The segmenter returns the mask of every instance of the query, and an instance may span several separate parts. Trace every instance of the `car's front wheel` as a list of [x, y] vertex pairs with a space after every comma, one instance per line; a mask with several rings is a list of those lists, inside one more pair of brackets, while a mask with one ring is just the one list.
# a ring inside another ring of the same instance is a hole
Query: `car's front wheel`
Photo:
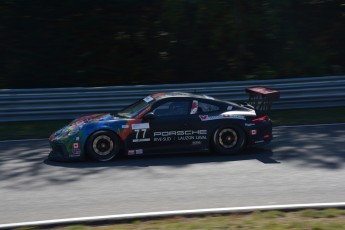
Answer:
[[245, 134], [242, 129], [235, 127], [224, 127], [217, 129], [214, 133], [212, 141], [213, 147], [213, 148], [217, 153], [230, 155], [231, 154], [235, 154], [241, 151], [244, 145], [245, 141]]
[[99, 131], [94, 133], [93, 133], [90, 137], [87, 143], [87, 153], [90, 158], [97, 161], [109, 161], [111, 160], [118, 154], [119, 150], [119, 139], [116, 134], [113, 133], [109, 131]]

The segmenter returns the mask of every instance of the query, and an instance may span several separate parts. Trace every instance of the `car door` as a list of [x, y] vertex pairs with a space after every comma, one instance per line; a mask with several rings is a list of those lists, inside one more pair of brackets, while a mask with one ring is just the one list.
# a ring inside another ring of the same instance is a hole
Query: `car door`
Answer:
[[141, 123], [136, 124], [132, 124], [132, 132], [129, 139], [128, 148], [130, 153], [138, 152], [146, 154], [149, 153], [162, 153], [175, 152], [180, 149], [183, 150], [188, 139], [185, 134], [191, 129], [189, 119], [189, 112], [191, 105], [191, 100], [188, 98], [170, 98], [162, 99], [152, 105], [151, 109], [146, 113], [153, 115], [148, 118], [144, 118]]
[[191, 106], [191, 100], [188, 98], [168, 98], [160, 101], [155, 105], [153, 107], [151, 112], [154, 114], [154, 118], [149, 120], [150, 130], [150, 134], [151, 142], [148, 150], [152, 152], [175, 152], [180, 150], [184, 150], [188, 146], [189, 138], [189, 131], [191, 130], [190, 117], [189, 113]]

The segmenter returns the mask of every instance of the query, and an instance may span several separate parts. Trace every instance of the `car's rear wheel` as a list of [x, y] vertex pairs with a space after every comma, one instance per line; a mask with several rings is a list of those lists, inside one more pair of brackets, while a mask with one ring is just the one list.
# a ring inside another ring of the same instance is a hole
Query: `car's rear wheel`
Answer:
[[111, 160], [118, 154], [119, 150], [119, 139], [116, 134], [113, 133], [109, 131], [100, 131], [93, 133], [90, 137], [87, 143], [87, 152], [89, 157], [94, 160], [99, 161], [109, 161]]
[[222, 154], [230, 155], [231, 154], [235, 154], [241, 151], [244, 145], [245, 141], [245, 134], [242, 129], [235, 127], [223, 127], [216, 130], [213, 136], [212, 142], [213, 146], [213, 148], [217, 153]]

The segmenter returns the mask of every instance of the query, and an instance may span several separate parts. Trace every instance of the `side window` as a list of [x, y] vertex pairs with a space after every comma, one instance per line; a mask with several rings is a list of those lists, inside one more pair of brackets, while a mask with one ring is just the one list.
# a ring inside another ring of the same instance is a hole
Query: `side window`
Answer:
[[164, 103], [153, 110], [153, 113], [157, 116], [168, 116], [181, 115], [185, 115], [189, 114], [190, 106], [188, 101], [177, 101], [171, 102], [172, 101]]
[[199, 111], [204, 113], [213, 112], [220, 110], [220, 107], [219, 106], [204, 102], [200, 101], [199, 102], [199, 109], [198, 109]]

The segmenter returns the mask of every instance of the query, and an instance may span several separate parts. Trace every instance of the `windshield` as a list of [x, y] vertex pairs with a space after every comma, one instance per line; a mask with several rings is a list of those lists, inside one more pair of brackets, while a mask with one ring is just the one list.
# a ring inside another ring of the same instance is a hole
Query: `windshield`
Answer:
[[126, 118], [133, 118], [138, 115], [138, 114], [144, 110], [149, 106], [150, 106], [150, 102], [147, 102], [146, 98], [144, 99], [142, 99], [127, 107], [117, 113], [118, 116]]

